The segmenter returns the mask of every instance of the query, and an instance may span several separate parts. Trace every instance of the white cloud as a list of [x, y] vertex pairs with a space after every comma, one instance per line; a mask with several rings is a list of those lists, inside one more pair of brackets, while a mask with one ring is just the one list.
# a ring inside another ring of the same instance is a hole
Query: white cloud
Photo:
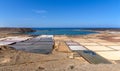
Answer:
[[48, 13], [47, 12], [46, 10], [45, 10], [34, 10], [32, 11], [38, 14]]

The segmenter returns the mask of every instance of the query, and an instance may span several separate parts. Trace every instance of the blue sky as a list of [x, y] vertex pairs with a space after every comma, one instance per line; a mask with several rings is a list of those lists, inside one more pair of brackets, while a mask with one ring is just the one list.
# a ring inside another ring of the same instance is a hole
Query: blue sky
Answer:
[[120, 28], [120, 0], [0, 0], [0, 27], [83, 27], [91, 27], [89, 28], [96, 27], [104, 27], [108, 28], [113, 27]]

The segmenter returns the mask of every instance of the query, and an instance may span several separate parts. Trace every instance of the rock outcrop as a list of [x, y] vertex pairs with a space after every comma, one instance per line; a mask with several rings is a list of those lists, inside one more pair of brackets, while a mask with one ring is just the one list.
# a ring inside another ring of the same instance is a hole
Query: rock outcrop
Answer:
[[0, 32], [7, 33], [22, 33], [29, 32], [33, 32], [35, 31], [30, 28], [0, 28]]

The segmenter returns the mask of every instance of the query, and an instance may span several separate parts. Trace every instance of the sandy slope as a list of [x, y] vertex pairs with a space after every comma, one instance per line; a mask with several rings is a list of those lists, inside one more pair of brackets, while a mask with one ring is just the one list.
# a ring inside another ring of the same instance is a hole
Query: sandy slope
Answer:
[[79, 60], [77, 59], [70, 59], [69, 57], [71, 53], [66, 53], [54, 51], [52, 54], [47, 55], [39, 54], [29, 53], [21, 51], [19, 51], [12, 49], [8, 47], [2, 47], [0, 51], [0, 71], [119, 71], [120, 67], [120, 64], [109, 64], [111, 65], [105, 64], [100, 64], [98, 65], [90, 64], [83, 59], [84, 58], [79, 58]]
[[[74, 58], [72, 59], [70, 58], [71, 54], [71, 53], [61, 41], [66, 40], [71, 40], [65, 36], [64, 38], [63, 36], [61, 37], [55, 38], [55, 41], [57, 41], [55, 45], [56, 46], [53, 51], [52, 54], [47, 55], [43, 54], [27, 53], [29, 52], [20, 51], [13, 49], [9, 47], [0, 47], [0, 71], [120, 71], [120, 64], [100, 64], [96, 65], [94, 64], [90, 64], [85, 60], [81, 57], [77, 58], [78, 59]], [[75, 38], [84, 38], [82, 37], [86, 38], [90, 37], [92, 38], [96, 38], [96, 36], [99, 37], [103, 36], [102, 34], [100, 35], [92, 35], [79, 37], [79, 36]], [[71, 39], [74, 38], [76, 37], [71, 37]], [[58, 40], [61, 39], [60, 41]], [[61, 44], [58, 44], [59, 43]]]

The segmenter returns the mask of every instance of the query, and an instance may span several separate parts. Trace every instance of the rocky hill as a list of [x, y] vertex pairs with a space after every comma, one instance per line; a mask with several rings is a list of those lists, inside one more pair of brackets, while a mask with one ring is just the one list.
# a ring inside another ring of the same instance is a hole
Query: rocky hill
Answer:
[[28, 32], [32, 32], [35, 31], [30, 28], [0, 28], [0, 32], [3, 33], [23, 33]]

